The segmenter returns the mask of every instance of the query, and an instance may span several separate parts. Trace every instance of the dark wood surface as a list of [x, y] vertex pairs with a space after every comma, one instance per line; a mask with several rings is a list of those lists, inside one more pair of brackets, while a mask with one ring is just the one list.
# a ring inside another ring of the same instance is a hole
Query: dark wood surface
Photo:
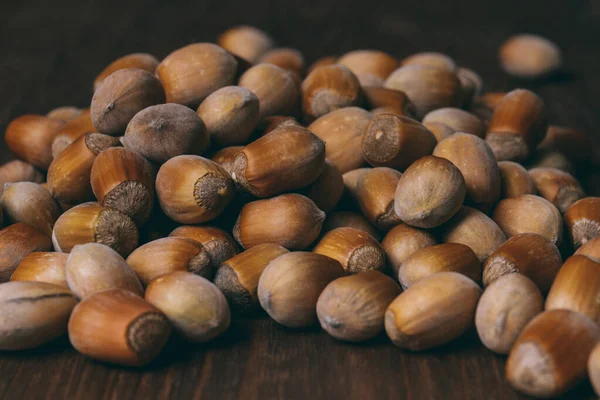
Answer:
[[[0, 130], [4, 130], [10, 120], [24, 113], [44, 113], [60, 105], [88, 106], [94, 77], [108, 62], [129, 52], [144, 51], [162, 57], [182, 45], [196, 41], [211, 41], [228, 26], [241, 23], [253, 24], [270, 32], [280, 44], [301, 49], [309, 61], [326, 54], [340, 54], [355, 48], [380, 48], [401, 57], [420, 50], [435, 50], [449, 53], [461, 64], [476, 69], [486, 81], [486, 90], [504, 90], [524, 85], [503, 75], [497, 61], [497, 47], [510, 33], [535, 32], [549, 36], [562, 47], [566, 64], [565, 72], [551, 81], [525, 84], [547, 100], [552, 122], [594, 131], [600, 127], [600, 45], [600, 2], [568, 0], [453, 1], [443, 0], [394, 1], [290, 0], [195, 0], [176, 5], [157, 0], [107, 1], [84, 0], [67, 2], [36, 0], [22, 0], [0, 4]], [[449, 346], [419, 354], [403, 352], [383, 337], [358, 346], [337, 342], [318, 330], [290, 331], [265, 318], [236, 321], [226, 336], [208, 345], [192, 346], [173, 339], [159, 359], [146, 369], [129, 369], [97, 363], [77, 354], [64, 339], [31, 352], [0, 353], [0, 397], [7, 399], [128, 399], [173, 398], [314, 399], [327, 398], [354, 399], [523, 399], [504, 382], [504, 359], [483, 349], [474, 331]], [[590, 193], [598, 194], [598, 168], [583, 171]], [[582, 385], [570, 398], [594, 398], [589, 385]], [[11, 157], [2, 147], [0, 162]]]

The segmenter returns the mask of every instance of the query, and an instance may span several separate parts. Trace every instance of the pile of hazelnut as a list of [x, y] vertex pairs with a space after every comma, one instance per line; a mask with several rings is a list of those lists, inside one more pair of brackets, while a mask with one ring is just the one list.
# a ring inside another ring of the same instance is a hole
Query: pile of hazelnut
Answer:
[[[173, 331], [192, 342], [206, 342], [227, 331], [232, 317], [255, 315], [262, 309], [277, 323], [293, 329], [318, 324], [336, 340], [364, 342], [385, 331], [395, 345], [416, 352], [448, 343], [475, 326], [483, 345], [498, 354], [508, 354], [505, 376], [513, 387], [530, 395], [544, 397], [565, 393], [589, 375], [597, 391], [600, 387], [600, 198], [586, 197], [574, 171], [588, 168], [593, 158], [590, 135], [573, 128], [548, 125], [544, 101], [530, 90], [482, 93], [482, 78], [446, 55], [430, 51], [400, 59], [379, 50], [359, 50], [337, 57], [324, 57], [306, 69], [303, 55], [295, 49], [274, 47], [273, 40], [262, 30], [245, 26], [229, 29], [214, 43], [196, 43], [177, 49], [161, 61], [148, 54], [129, 54], [108, 65], [94, 81], [95, 91], [89, 108], [61, 107], [43, 115], [25, 115], [10, 122], [4, 140], [18, 159], [0, 166], [1, 206], [5, 227], [0, 232], [0, 295], [0, 350], [31, 349], [67, 333], [74, 349], [97, 360], [126, 365], [145, 365], [159, 353]], [[539, 36], [521, 35], [510, 38], [499, 50], [504, 71], [526, 79], [548, 77], [562, 65], [559, 47]]]

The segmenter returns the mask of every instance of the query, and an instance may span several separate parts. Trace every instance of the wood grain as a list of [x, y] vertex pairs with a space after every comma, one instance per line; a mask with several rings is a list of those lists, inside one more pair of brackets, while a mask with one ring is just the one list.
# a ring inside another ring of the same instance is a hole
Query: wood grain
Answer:
[[[156, 0], [107, 1], [63, 1], [23, 0], [0, 5], [0, 129], [4, 130], [10, 120], [24, 113], [43, 113], [62, 105], [89, 106], [93, 79], [111, 60], [130, 52], [150, 52], [161, 58], [177, 47], [196, 41], [212, 41], [227, 27], [241, 22], [258, 26], [270, 32], [280, 44], [302, 50], [309, 62], [325, 54], [341, 54], [351, 49], [378, 48], [400, 57], [425, 49], [450, 53], [459, 63], [480, 72], [488, 90], [506, 90], [521, 86], [535, 90], [549, 105], [551, 122], [594, 131], [600, 127], [600, 63], [598, 39], [600, 35], [600, 7], [597, 0], [578, 1], [510, 0], [500, 2], [429, 0], [412, 1], [286, 0], [210, 0], [175, 3]], [[31, 352], [0, 353], [0, 398], [99, 399], [201, 398], [287, 399], [326, 398], [355, 399], [523, 399], [504, 382], [504, 358], [483, 349], [474, 331], [449, 346], [419, 354], [400, 351], [384, 337], [359, 345], [340, 343], [318, 330], [289, 331], [264, 318], [236, 321], [226, 336], [205, 346], [189, 345], [173, 338], [162, 356], [147, 369], [130, 369], [93, 362], [74, 352], [66, 338]], [[554, 39], [564, 51], [565, 71], [550, 82], [521, 83], [503, 74], [497, 61], [497, 48], [508, 35], [519, 32], [536, 32]], [[583, 170], [590, 194], [600, 195], [599, 167]], [[583, 385], [569, 398], [594, 398], [588, 383]], [[1, 147], [0, 162], [12, 158], [5, 147]]]

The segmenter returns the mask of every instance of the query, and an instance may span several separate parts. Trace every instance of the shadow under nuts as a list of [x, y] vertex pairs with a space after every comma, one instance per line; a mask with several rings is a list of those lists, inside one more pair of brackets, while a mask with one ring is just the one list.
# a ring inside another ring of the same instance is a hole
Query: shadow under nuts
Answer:
[[261, 275], [258, 286], [258, 296], [261, 306], [269, 315], [273, 319], [280, 324], [290, 328], [297, 328], [311, 326], [318, 322], [316, 307], [319, 296], [326, 286], [332, 281], [346, 274], [339, 262], [326, 256], [308, 252], [291, 252], [280, 256], [271, 261]]
[[571, 205], [566, 211], [564, 217], [565, 223], [573, 245], [575, 249], [586, 243], [590, 240], [600, 235], [600, 198], [596, 197], [589, 197], [580, 200]]
[[69, 254], [57, 252], [33, 252], [24, 257], [13, 273], [10, 279], [12, 281], [36, 281], [49, 283], [63, 287], [68, 288], [66, 277], [66, 264]]
[[395, 212], [394, 199], [397, 186], [402, 174], [394, 169], [383, 167], [378, 167], [367, 171], [359, 177], [356, 187], [356, 196], [361, 209], [366, 218], [377, 227], [381, 229], [387, 230], [400, 223], [401, 221], [399, 217]]
[[384, 330], [384, 316], [388, 305], [400, 294], [401, 289], [391, 278], [380, 272], [371, 270], [351, 276], [339, 278], [328, 284], [319, 297], [316, 308], [321, 327], [336, 339], [353, 342], [359, 342], [371, 339], [376, 336]]
[[473, 326], [476, 307], [482, 291], [477, 284], [465, 276], [455, 272], [442, 272], [421, 280], [399, 295], [388, 307], [385, 313], [385, 327], [387, 334], [395, 345], [408, 350], [421, 351], [447, 343], [457, 338]]
[[246, 249], [264, 243], [275, 243], [291, 250], [304, 250], [319, 236], [326, 214], [317, 207], [313, 201], [299, 194], [285, 194], [269, 199], [253, 201], [243, 206], [237, 221], [233, 229], [233, 235], [239, 244]]
[[305, 128], [292, 126], [278, 128], [248, 145], [236, 156], [231, 174], [235, 181], [246, 191], [255, 196], [263, 198], [309, 185], [317, 179], [323, 170], [325, 162], [325, 146], [324, 142]]
[[430, 233], [424, 230], [418, 229], [405, 224], [400, 224], [391, 229], [384, 238], [381, 243], [386, 254], [386, 258], [393, 272], [392, 276], [397, 278], [400, 269], [403, 262], [419, 250], [426, 247], [433, 246], [437, 244], [435, 237]]
[[232, 237], [226, 232], [219, 228], [207, 226], [180, 226], [172, 231], [168, 237], [181, 237], [191, 239], [196, 241], [202, 245], [208, 253], [214, 265], [218, 266], [225, 261], [235, 256], [238, 252], [238, 246]]

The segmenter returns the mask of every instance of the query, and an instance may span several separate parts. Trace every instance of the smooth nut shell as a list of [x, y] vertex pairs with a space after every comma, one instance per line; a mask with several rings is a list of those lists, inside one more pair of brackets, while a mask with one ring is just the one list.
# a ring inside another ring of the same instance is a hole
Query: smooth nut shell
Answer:
[[499, 56], [502, 67], [506, 73], [522, 78], [531, 79], [540, 78], [553, 72], [561, 66], [561, 52], [558, 46], [549, 40], [539, 35], [527, 34], [521, 34], [512, 36], [503, 43], [499, 51]]
[[574, 203], [585, 196], [585, 194], [579, 182], [571, 175], [563, 171], [553, 168], [534, 168], [529, 171], [530, 175], [535, 183], [537, 190], [542, 197], [551, 202], [563, 213]]
[[259, 63], [267, 63], [275, 65], [286, 70], [293, 72], [299, 76], [302, 76], [305, 66], [304, 57], [300, 51], [290, 48], [275, 48], [268, 51], [261, 56]]
[[576, 254], [587, 256], [595, 261], [600, 262], [600, 237], [596, 237], [590, 240], [580, 247], [575, 253]]
[[384, 52], [377, 50], [355, 50], [345, 54], [338, 59], [336, 63], [343, 65], [352, 71], [357, 77], [363, 86], [368, 86], [367, 83], [377, 78], [383, 81], [399, 66], [399, 61], [394, 57]]
[[94, 80], [94, 90], [98, 89], [98, 88], [107, 77], [118, 70], [130, 68], [134, 68], [143, 70], [153, 74], [160, 61], [150, 54], [144, 53], [132, 53], [119, 58], [108, 65]]
[[442, 108], [429, 112], [423, 119], [422, 123], [425, 125], [432, 123], [442, 123], [449, 127], [455, 131], [472, 134], [479, 137], [485, 137], [485, 127], [482, 121], [475, 115], [458, 108], [448, 107], [446, 108]]
[[13, 160], [0, 165], [0, 196], [3, 192], [5, 183], [20, 182], [26, 181], [31, 182], [40, 183], [44, 181], [44, 177], [42, 173], [35, 168], [32, 164], [19, 160]]
[[566, 211], [564, 217], [565, 224], [575, 250], [590, 240], [600, 235], [600, 198], [596, 197], [586, 197], [572, 204]]
[[90, 109], [85, 109], [79, 117], [77, 117], [65, 124], [61, 130], [57, 133], [52, 142], [52, 158], [57, 158], [59, 154], [78, 138], [88, 133], [92, 133], [96, 132], [91, 120]]
[[52, 150], [52, 144], [56, 136], [64, 126], [65, 122], [39, 115], [24, 115], [11, 121], [6, 128], [6, 132], [4, 137], [9, 150], [18, 157], [28, 162], [37, 167], [45, 170], [49, 167], [53, 159]]
[[220, 35], [217, 42], [222, 47], [228, 51], [252, 63], [256, 62], [268, 50], [273, 47], [273, 39], [264, 31], [255, 27], [245, 25], [241, 25], [229, 29]]
[[34, 281], [50, 283], [61, 287], [68, 288], [66, 277], [66, 264], [69, 254], [56, 252], [33, 252], [24, 257], [15, 270], [10, 278], [11, 281]]
[[24, 257], [33, 252], [46, 251], [50, 251], [53, 246], [49, 237], [35, 228], [25, 223], [16, 223], [0, 230], [0, 282], [7, 282]]
[[218, 266], [225, 261], [235, 256], [238, 252], [238, 246], [230, 234], [220, 228], [208, 226], [180, 226], [172, 231], [168, 237], [182, 237], [194, 240], [201, 244], [209, 254], [214, 265]]
[[0, 197], [0, 205], [2, 208], [4, 219], [14, 223], [17, 222], [24, 222], [36, 228], [48, 236], [51, 236], [53, 228], [55, 222], [61, 214], [61, 210], [59, 205], [49, 192], [42, 186], [36, 183], [30, 182], [17, 182], [5, 184], [3, 193]]
[[401, 66], [412, 65], [422, 65], [436, 67], [445, 69], [451, 72], [456, 71], [456, 64], [454, 60], [450, 57], [442, 53], [434, 52], [421, 52], [409, 56], [405, 58], [401, 61]]
[[415, 112], [414, 107], [405, 93], [397, 90], [380, 87], [369, 86], [367, 87], [363, 87], [363, 91], [365, 103], [372, 112], [379, 110], [380, 113], [391, 113], [412, 118]]
[[65, 122], [66, 123], [78, 117], [82, 114], [83, 110], [73, 106], [64, 106], [53, 109], [46, 114], [47, 117]]
[[402, 174], [394, 169], [383, 167], [377, 167], [369, 170], [362, 174], [358, 180], [356, 188], [356, 196], [361, 209], [366, 218], [373, 224], [380, 229], [387, 230], [400, 223], [401, 221], [395, 211], [394, 200], [396, 188]]
[[435, 238], [431, 233], [424, 230], [418, 229], [405, 224], [400, 224], [391, 229], [384, 238], [381, 243], [386, 254], [386, 258], [392, 270], [392, 276], [397, 277], [403, 262], [421, 249], [438, 244]]
[[329, 214], [328, 214], [321, 231], [322, 235], [337, 228], [344, 227], [352, 228], [363, 231], [367, 233], [377, 240], [379, 240], [381, 235], [378, 229], [373, 226], [362, 214], [349, 211], [335, 211]]
[[498, 166], [500, 171], [501, 183], [501, 191], [500, 198], [513, 198], [525, 194], [536, 195], [536, 188], [533, 180], [526, 169], [521, 165], [515, 162], [509, 161], [499, 161]]

